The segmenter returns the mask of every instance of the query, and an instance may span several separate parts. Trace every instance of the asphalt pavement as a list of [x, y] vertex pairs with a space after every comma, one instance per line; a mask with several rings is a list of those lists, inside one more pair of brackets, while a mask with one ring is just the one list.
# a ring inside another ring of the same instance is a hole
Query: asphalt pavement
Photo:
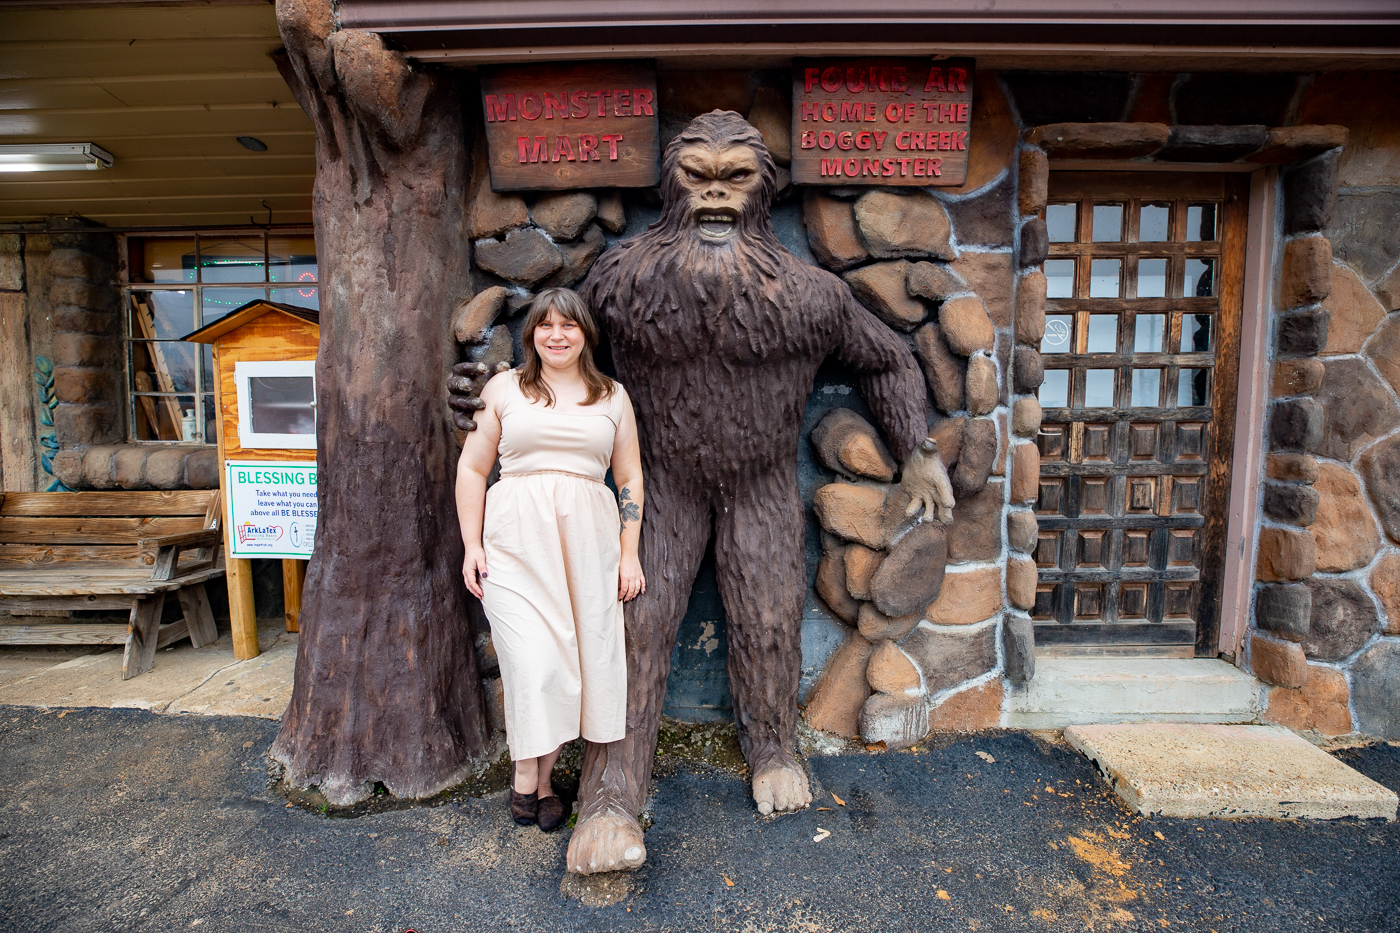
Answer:
[[[581, 880], [563, 873], [567, 830], [550, 835], [509, 822], [503, 793], [340, 819], [289, 803], [270, 785], [265, 755], [278, 723], [258, 719], [156, 715], [137, 711], [0, 709], [0, 931], [32, 931], [335, 931], [746, 931], [1080, 931], [1084, 930], [1387, 931], [1400, 929], [1400, 824], [1371, 821], [1300, 822], [1146, 819], [1129, 812], [1097, 778], [1092, 764], [1064, 745], [1025, 733], [1003, 732], [943, 739], [922, 751], [809, 758], [817, 799], [810, 810], [778, 818], [758, 818], [739, 775], [676, 758], [661, 762], [647, 837], [648, 862], [639, 872]], [[1400, 789], [1400, 747], [1379, 744], [1337, 752], [1347, 763], [1392, 789]]]

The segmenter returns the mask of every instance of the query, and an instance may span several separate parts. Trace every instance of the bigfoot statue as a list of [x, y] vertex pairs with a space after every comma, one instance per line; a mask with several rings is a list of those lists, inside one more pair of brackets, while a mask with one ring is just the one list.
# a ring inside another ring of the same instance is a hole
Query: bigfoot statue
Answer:
[[[805, 588], [803, 557], [804, 515], [795, 470], [804, 409], [819, 365], [831, 355], [859, 375], [863, 394], [904, 466], [901, 480], [917, 511], [946, 521], [953, 502], [946, 474], [927, 433], [925, 381], [908, 347], [856, 300], [842, 280], [793, 256], [778, 240], [769, 221], [777, 170], [759, 132], [736, 113], [717, 111], [696, 118], [666, 149], [662, 175], [663, 216], [648, 231], [605, 252], [580, 289], [606, 328], [618, 377], [630, 394], [638, 419], [648, 494], [640, 549], [648, 590], [625, 607], [629, 687], [626, 739], [587, 747], [583, 763], [579, 819], [568, 850], [568, 869], [583, 873], [635, 868], [646, 858], [638, 817], [647, 795], [672, 650], [695, 576], [712, 532], [729, 642], [729, 678], [739, 739], [752, 776], [752, 794], [760, 813], [796, 810], [812, 801], [807, 774], [794, 755], [800, 663], [800, 624]], [[466, 380], [456, 378], [453, 403], [463, 428], [476, 400], [464, 397]]]

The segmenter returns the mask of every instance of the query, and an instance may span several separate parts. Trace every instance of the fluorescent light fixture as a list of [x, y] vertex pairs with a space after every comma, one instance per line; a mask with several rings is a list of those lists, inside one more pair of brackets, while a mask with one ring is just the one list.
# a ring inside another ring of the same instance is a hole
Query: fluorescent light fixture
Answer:
[[97, 145], [89, 143], [67, 144], [0, 144], [0, 172], [26, 172], [72, 170], [95, 170], [113, 167], [113, 156]]

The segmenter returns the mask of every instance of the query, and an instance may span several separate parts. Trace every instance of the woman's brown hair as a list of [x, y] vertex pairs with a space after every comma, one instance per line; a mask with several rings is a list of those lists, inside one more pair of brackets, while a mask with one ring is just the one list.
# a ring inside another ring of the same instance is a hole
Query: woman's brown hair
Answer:
[[614, 394], [616, 384], [598, 369], [593, 357], [594, 350], [599, 340], [599, 331], [591, 311], [581, 297], [571, 289], [561, 287], [547, 288], [536, 295], [525, 318], [522, 339], [524, 362], [519, 371], [519, 385], [526, 397], [553, 407], [555, 399], [542, 374], [542, 363], [535, 347], [533, 335], [537, 327], [543, 323], [552, 309], [563, 318], [576, 324], [584, 336], [585, 348], [579, 359], [579, 368], [588, 392], [584, 405], [591, 405]]

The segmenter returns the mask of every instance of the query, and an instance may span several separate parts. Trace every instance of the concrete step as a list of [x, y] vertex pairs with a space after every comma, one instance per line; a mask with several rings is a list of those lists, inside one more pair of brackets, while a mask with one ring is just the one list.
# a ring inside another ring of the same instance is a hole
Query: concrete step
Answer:
[[1058, 729], [1080, 724], [1146, 722], [1255, 723], [1262, 708], [1260, 686], [1254, 677], [1223, 661], [1211, 659], [1111, 659], [1037, 658], [1035, 677], [1028, 683], [1012, 687], [1003, 701], [1001, 725], [1014, 729]]
[[1397, 809], [1397, 794], [1354, 770], [1286, 729], [1268, 726], [1141, 723], [1137, 724], [1071, 726], [1064, 733], [1067, 742], [1091, 760], [1125, 803], [1141, 814], [1183, 818], [1335, 819], [1348, 817], [1395, 820]]

